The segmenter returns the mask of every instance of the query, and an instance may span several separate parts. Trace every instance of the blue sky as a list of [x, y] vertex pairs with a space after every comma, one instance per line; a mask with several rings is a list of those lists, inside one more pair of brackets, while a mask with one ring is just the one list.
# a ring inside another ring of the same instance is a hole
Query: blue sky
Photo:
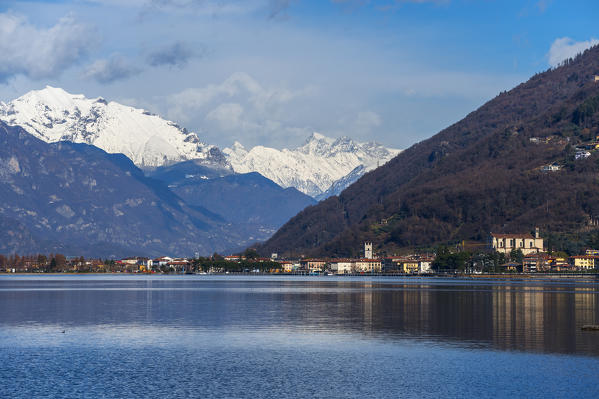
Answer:
[[91, 97], [99, 96], [155, 112], [199, 133], [203, 141], [225, 147], [238, 140], [247, 147], [258, 145], [291, 147], [301, 144], [313, 130], [334, 137], [345, 135], [361, 140], [375, 140], [394, 148], [404, 148], [434, 134], [497, 95], [598, 41], [599, 1], [523, 0], [519, 1], [467, 0], [105, 0], [18, 1], [0, 0], [0, 100], [7, 101], [48, 84]]

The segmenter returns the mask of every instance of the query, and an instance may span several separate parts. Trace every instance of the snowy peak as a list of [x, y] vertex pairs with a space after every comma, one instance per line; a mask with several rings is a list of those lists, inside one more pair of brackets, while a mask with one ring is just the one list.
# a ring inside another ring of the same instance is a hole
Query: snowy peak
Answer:
[[[295, 149], [287, 149], [279, 150], [261, 146], [257, 146], [248, 151], [237, 143], [232, 147], [223, 150], [232, 166], [235, 172], [242, 173], [257, 172], [284, 187], [293, 187], [315, 198], [323, 198], [324, 193], [338, 193], [367, 171], [371, 170], [383, 164], [398, 154], [400, 150], [386, 148], [378, 143], [358, 143], [347, 137], [330, 138], [318, 133], [313, 133], [302, 146]], [[342, 180], [332, 188], [341, 178]]]
[[7, 104], [0, 102], [0, 119], [10, 125], [19, 125], [35, 136], [47, 142], [67, 141], [92, 144], [110, 153], [124, 153], [139, 167], [151, 168], [182, 161], [195, 159], [221, 167], [229, 167], [225, 157], [217, 147], [202, 143], [197, 135], [182, 128], [173, 122], [165, 120], [147, 111], [108, 101], [101, 97], [89, 99], [82, 95], [71, 94], [60, 88], [48, 86], [44, 89], [30, 92]]

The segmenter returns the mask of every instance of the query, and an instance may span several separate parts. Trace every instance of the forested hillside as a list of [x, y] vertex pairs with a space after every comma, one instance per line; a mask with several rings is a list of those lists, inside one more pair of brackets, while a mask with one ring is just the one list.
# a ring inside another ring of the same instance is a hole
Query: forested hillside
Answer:
[[[502, 93], [460, 121], [427, 140], [416, 144], [385, 165], [367, 174], [342, 193], [305, 210], [292, 219], [259, 249], [264, 253], [274, 252], [313, 255], [356, 255], [363, 241], [372, 239], [379, 252], [391, 252], [403, 247], [426, 246], [462, 240], [485, 240], [490, 231], [529, 231], [538, 225], [545, 231], [575, 232], [589, 229], [589, 220], [599, 217], [599, 156], [593, 148], [599, 131], [599, 82], [595, 77], [599, 72], [599, 47], [595, 47], [558, 68], [538, 74], [510, 91]], [[586, 146], [591, 154], [588, 158], [576, 159], [576, 146]], [[543, 171], [542, 167], [554, 163], [562, 168], [557, 171]]]

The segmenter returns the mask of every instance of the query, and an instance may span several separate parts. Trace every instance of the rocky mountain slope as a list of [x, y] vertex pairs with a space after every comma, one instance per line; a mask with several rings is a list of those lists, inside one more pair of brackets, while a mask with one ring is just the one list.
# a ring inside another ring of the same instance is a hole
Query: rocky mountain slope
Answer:
[[358, 143], [346, 137], [335, 139], [329, 138], [317, 133], [309, 137], [304, 145], [294, 149], [286, 149], [280, 150], [261, 146], [257, 146], [248, 151], [240, 144], [236, 142], [233, 147], [223, 150], [235, 171], [239, 173], [257, 172], [283, 187], [295, 187], [300, 191], [315, 198], [320, 198], [332, 185], [341, 180], [350, 182], [350, 173], [356, 174], [356, 168], [363, 166], [362, 172], [371, 170], [388, 161], [398, 154], [399, 150], [385, 148], [377, 143]]
[[[260, 248], [263, 253], [292, 251], [312, 255], [334, 255], [345, 256], [357, 254], [364, 240], [373, 240], [379, 253], [390, 253], [404, 247], [427, 246], [467, 239], [485, 241], [490, 231], [530, 231], [537, 225], [544, 231], [575, 233], [593, 228], [589, 221], [599, 219], [599, 154], [593, 149], [590, 156], [577, 154], [576, 146], [594, 149], [599, 130], [599, 47], [595, 47], [558, 68], [535, 75], [528, 81], [507, 92], [502, 93], [460, 121], [427, 140], [414, 145], [383, 166], [367, 174], [340, 194], [305, 210], [291, 220]], [[554, 163], [560, 166], [558, 171], [544, 171], [542, 167]]]
[[93, 146], [66, 142], [47, 144], [18, 127], [12, 127], [0, 122], [0, 253], [60, 252], [69, 255], [103, 257], [145, 254], [151, 256], [162, 254], [192, 255], [196, 252], [207, 254], [248, 243], [221, 217], [202, 208], [188, 205], [162, 183], [148, 178], [126, 157], [120, 154], [109, 154]]
[[371, 170], [398, 154], [398, 150], [388, 149], [377, 143], [358, 143], [346, 137], [332, 139], [316, 133], [310, 137], [304, 145], [296, 149], [276, 149], [258, 146], [248, 151], [238, 144], [223, 152], [216, 146], [203, 143], [198, 136], [173, 122], [165, 120], [144, 110], [127, 106], [101, 98], [89, 99], [82, 95], [71, 94], [61, 89], [48, 86], [41, 90], [32, 91], [8, 103], [0, 103], [0, 120], [12, 126], [20, 126], [39, 139], [51, 143], [61, 141], [91, 144], [110, 153], [122, 153], [132, 160], [137, 166], [147, 171], [160, 167], [191, 160], [219, 171], [227, 170], [242, 173], [257, 172], [285, 188], [294, 187], [306, 194], [319, 199], [325, 198], [324, 193], [337, 183], [330, 193], [339, 192], [342, 182], [353, 182], [356, 178], [356, 168], [363, 166], [365, 171]]
[[201, 207], [222, 216], [233, 228], [250, 241], [262, 241], [268, 238], [281, 226], [300, 211], [305, 208], [316, 203], [314, 199], [300, 192], [294, 188], [283, 188], [272, 181], [255, 172], [243, 174], [227, 173], [225, 169], [216, 174], [214, 169], [196, 164], [194, 160], [159, 168], [149, 174], [152, 178], [160, 180], [168, 184], [169, 188], [189, 204]]
[[44, 89], [30, 92], [8, 103], [0, 103], [0, 120], [12, 126], [20, 126], [39, 139], [50, 143], [62, 141], [91, 144], [110, 153], [121, 153], [127, 156], [140, 168], [151, 168], [192, 159], [201, 160], [204, 164], [220, 167], [227, 167], [226, 159], [217, 147], [202, 143], [196, 134], [189, 132], [175, 123], [163, 119], [144, 110], [130, 107], [114, 102], [108, 102], [102, 98], [91, 99], [68, 93], [62, 89], [48, 86]]

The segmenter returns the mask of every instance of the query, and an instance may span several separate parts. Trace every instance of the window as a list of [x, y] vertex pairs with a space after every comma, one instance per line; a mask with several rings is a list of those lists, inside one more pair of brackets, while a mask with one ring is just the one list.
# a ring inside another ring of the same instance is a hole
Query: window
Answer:
[[523, 247], [524, 245], [523, 241], [520, 242], [520, 247]]

